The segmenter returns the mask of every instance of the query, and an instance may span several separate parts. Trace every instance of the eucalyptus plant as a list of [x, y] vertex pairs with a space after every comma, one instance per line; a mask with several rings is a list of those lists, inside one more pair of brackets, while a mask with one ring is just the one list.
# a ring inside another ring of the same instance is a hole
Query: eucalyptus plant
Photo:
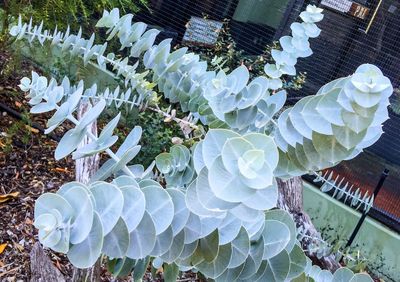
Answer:
[[[249, 72], [243, 65], [230, 73], [209, 71], [206, 63], [185, 48], [173, 50], [170, 38], [154, 45], [159, 31], [141, 23], [132, 23], [133, 15], [119, 16], [119, 10], [105, 11], [96, 27], [106, 28], [107, 40], [118, 39], [122, 49], [129, 48], [129, 57], [121, 58], [112, 53], [106, 54], [107, 44], [94, 45], [94, 34], [89, 40], [82, 38], [81, 30], [76, 36], [66, 32], [43, 30], [43, 25], [19, 22], [9, 33], [19, 39], [38, 40], [40, 44], [49, 43], [82, 58], [85, 64], [95, 64], [105, 72], [113, 71], [116, 79], [121, 79], [121, 85], [115, 89], [98, 90], [96, 85], [86, 86], [83, 81], [74, 85], [65, 77], [61, 83], [32, 72], [32, 78], [23, 78], [20, 87], [28, 95], [32, 113], [54, 112], [47, 124], [47, 134], [68, 119], [75, 126], [64, 134], [55, 152], [56, 160], [71, 155], [77, 159], [104, 152], [110, 157], [95, 174], [88, 184], [74, 182], [66, 183], [55, 193], [44, 193], [35, 203], [35, 226], [39, 231], [39, 240], [44, 246], [65, 254], [73, 265], [79, 268], [91, 267], [102, 255], [109, 258], [111, 271], [116, 274], [134, 271], [134, 278], [143, 275], [151, 258], [154, 267], [163, 265], [168, 272], [195, 270], [216, 281], [350, 281], [372, 281], [367, 274], [355, 274], [347, 269], [340, 269], [333, 274], [310, 264], [298, 241], [296, 226], [290, 214], [276, 208], [278, 199], [277, 177], [286, 178], [334, 166], [340, 161], [354, 157], [380, 137], [382, 124], [387, 118], [388, 98], [393, 90], [390, 82], [377, 67], [368, 64], [360, 66], [353, 75], [328, 83], [315, 95], [307, 96], [281, 114], [277, 122], [273, 118], [285, 105], [286, 93], [282, 88], [281, 75], [295, 75], [297, 59], [312, 55], [309, 38], [317, 37], [320, 31], [316, 24], [323, 19], [322, 10], [312, 5], [299, 15], [304, 22], [291, 24], [292, 35], [280, 39], [282, 50], [271, 50], [275, 64], [265, 65], [265, 74], [249, 82]], [[111, 150], [118, 138], [113, 134], [121, 115], [116, 115], [97, 136], [88, 130], [89, 124], [96, 120], [107, 106], [139, 107], [144, 110], [160, 111], [157, 105], [156, 90], [172, 103], [178, 103], [182, 111], [190, 113], [188, 118], [178, 118], [173, 110], [164, 113], [167, 117], [193, 129], [200, 129], [199, 121], [209, 129], [191, 148], [177, 144], [168, 151], [160, 154], [149, 168], [131, 162], [140, 150], [141, 127], [135, 127], [116, 151]], [[78, 120], [75, 113], [81, 101], [94, 105]], [[90, 144], [77, 148], [84, 138], [89, 138]], [[144, 72], [137, 72], [139, 66], [145, 68]]]
[[373, 205], [374, 195], [369, 195], [368, 191], [363, 194], [360, 190], [360, 188], [355, 189], [354, 185], [350, 185], [348, 181], [346, 181], [345, 177], [341, 177], [338, 173], [335, 178], [333, 171], [326, 170], [323, 174], [322, 172], [314, 173], [317, 177], [312, 182], [322, 182], [321, 191], [326, 193], [333, 192], [332, 196], [337, 199], [349, 204], [353, 207], [357, 209], [363, 209], [364, 213], [367, 213]]

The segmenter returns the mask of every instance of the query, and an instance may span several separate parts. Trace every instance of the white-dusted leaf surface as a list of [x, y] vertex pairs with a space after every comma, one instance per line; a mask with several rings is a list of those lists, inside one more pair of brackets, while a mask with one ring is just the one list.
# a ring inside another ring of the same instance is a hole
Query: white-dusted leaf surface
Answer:
[[155, 245], [156, 239], [156, 232], [155, 225], [151, 217], [148, 212], [145, 212], [143, 216], [141, 221], [135, 230], [130, 233], [130, 238], [129, 245], [127, 253], [127, 257], [134, 259], [139, 259], [148, 256], [153, 249]]
[[333, 281], [338, 282], [349, 282], [352, 278], [354, 275], [354, 274], [350, 269], [342, 267], [335, 271], [333, 278]]
[[275, 220], [266, 220], [264, 229], [263, 234], [264, 241], [265, 247], [263, 257], [263, 259], [269, 259], [274, 257], [284, 250], [290, 241], [290, 231], [288, 227], [283, 223], [279, 221]]
[[173, 220], [174, 214], [174, 206], [171, 198], [167, 192], [160, 186], [149, 186], [142, 189], [145, 196], [146, 204], [146, 210], [152, 218], [154, 222], [156, 230], [156, 234], [158, 235], [165, 231], [171, 224]]
[[88, 235], [92, 227], [94, 214], [94, 208], [91, 200], [87, 190], [81, 187], [77, 186], [70, 189], [63, 194], [63, 198], [67, 200], [73, 208], [75, 212], [74, 217], [74, 221], [72, 222], [72, 226], [70, 236], [70, 242], [73, 244], [77, 244], [82, 242]]
[[254, 194], [255, 194], [256, 190], [255, 189], [251, 189], [246, 185], [243, 184], [237, 176], [233, 175], [225, 169], [223, 162], [221, 157], [218, 157], [214, 162], [209, 171], [208, 177], [209, 179], [210, 187], [214, 194], [219, 198], [227, 202], [238, 203], [244, 201]]
[[170, 263], [171, 263], [178, 259], [178, 258], [182, 253], [184, 249], [184, 230], [181, 230], [178, 234], [174, 236], [172, 244], [167, 252], [163, 254], [160, 256], [165, 262]]
[[137, 227], [141, 220], [145, 211], [146, 202], [145, 197], [142, 191], [137, 187], [133, 185], [125, 186], [120, 189], [123, 195], [124, 200], [123, 204], [123, 208], [121, 216], [124, 220], [127, 225], [128, 232], [131, 232]]
[[124, 220], [120, 218], [117, 223], [111, 231], [104, 237], [104, 241], [103, 245], [102, 252], [106, 255], [113, 258], [122, 258], [125, 256], [129, 246], [129, 234], [127, 226]]
[[225, 245], [221, 246], [219, 248], [218, 256], [211, 262], [207, 262], [205, 261], [199, 264], [198, 264], [196, 268], [202, 273], [208, 277], [214, 279], [221, 275], [226, 269], [229, 263], [231, 255], [232, 250], [230, 244]]
[[229, 130], [221, 129], [215, 129], [209, 131], [206, 136], [203, 142], [202, 149], [202, 155], [205, 164], [209, 169], [216, 158], [217, 158], [221, 151], [224, 144], [228, 138], [241, 136]]
[[216, 197], [210, 187], [208, 176], [208, 168], [203, 168], [199, 173], [197, 177], [196, 184], [196, 191], [198, 199], [202, 206], [203, 206], [207, 209], [219, 211], [220, 210], [227, 210], [233, 208], [238, 204], [234, 203], [230, 203]]
[[99, 215], [102, 223], [104, 235], [107, 235], [113, 228], [117, 222], [122, 213], [123, 208], [124, 204], [124, 198], [122, 192], [114, 185], [104, 182], [93, 185], [90, 190], [94, 197], [95, 201], [95, 210]]
[[169, 250], [172, 245], [173, 241], [173, 233], [172, 228], [170, 225], [165, 231], [158, 235], [157, 234], [155, 245], [153, 249], [150, 254], [152, 256], [159, 256], [165, 253]]
[[268, 220], [275, 220], [279, 221], [283, 223], [289, 228], [290, 234], [290, 240], [287, 245], [285, 249], [290, 253], [295, 245], [297, 240], [296, 235], [297, 237], [297, 230], [296, 225], [293, 219], [291, 214], [284, 210], [278, 209], [274, 209], [276, 210], [270, 210], [265, 212], [265, 219]]
[[185, 225], [188, 220], [190, 213], [186, 205], [185, 198], [185, 196], [183, 192], [177, 189], [166, 189], [167, 193], [171, 196], [172, 201], [174, 205], [174, 217], [172, 222], [171, 225], [173, 232], [174, 236], [175, 236], [182, 231], [185, 226]]
[[248, 234], [244, 228], [242, 226], [239, 233], [236, 237], [231, 243], [232, 248], [232, 252], [228, 267], [229, 268], [236, 268], [243, 264], [246, 260], [250, 252], [250, 239]]
[[82, 242], [76, 245], [72, 245], [67, 254], [69, 260], [75, 267], [80, 268], [86, 268], [90, 267], [95, 264], [101, 253], [102, 248], [103, 244], [103, 238], [104, 236], [103, 229], [99, 214], [95, 211], [92, 228], [89, 234], [86, 239]]
[[46, 213], [50, 213], [51, 210], [54, 209], [58, 210], [61, 215], [62, 215], [63, 219], [68, 219], [72, 217], [74, 213], [74, 211], [70, 204], [62, 197], [60, 195], [49, 193], [43, 193], [36, 201], [34, 212], [35, 218], [39, 217], [41, 215]]

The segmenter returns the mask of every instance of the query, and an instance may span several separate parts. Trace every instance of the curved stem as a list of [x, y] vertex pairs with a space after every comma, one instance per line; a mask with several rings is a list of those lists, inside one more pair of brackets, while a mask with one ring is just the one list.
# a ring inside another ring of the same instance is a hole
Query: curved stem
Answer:
[[[179, 123], [184, 124], [194, 129], [199, 129], [199, 127], [195, 124], [183, 119], [175, 117], [168, 113], [161, 110], [161, 109], [148, 106], [144, 109], [148, 109], [154, 112], [161, 114], [165, 117], [170, 119], [173, 120], [179, 124]], [[97, 96], [88, 96], [84, 95], [81, 97], [85, 98], [98, 99], [102, 99], [116, 101], [122, 102], [136, 106], [140, 106], [140, 103], [137, 103], [117, 98], [113, 98], [107, 97], [105, 98]]]
[[[120, 159], [112, 150], [108, 148], [105, 152], [116, 162], [119, 162], [120, 160]], [[93, 141], [97, 141], [98, 139], [98, 137], [93, 134], [90, 130], [86, 129], [86, 133], [89, 138]], [[134, 174], [129, 169], [126, 165], [125, 165], [123, 169], [124, 172], [128, 175], [132, 177], [136, 178]], [[69, 115], [68, 118], [70, 121], [76, 125], [80, 124], [79, 123], [79, 122], [76, 118], [71, 115]]]
[[[123, 66], [118, 62], [96, 52], [92, 54], [97, 57], [101, 57], [105, 61], [106, 61], [112, 65], [117, 68], [122, 69], [122, 73], [126, 73], [126, 74], [125, 78], [133, 79], [135, 77], [132, 75], [137, 73], [134, 73], [129, 76], [129, 73], [126, 72], [126, 67], [128, 66]], [[161, 114], [165, 117], [170, 118], [176, 122], [184, 124], [189, 126], [194, 129], [198, 129], [198, 126], [192, 123], [179, 118], [173, 117], [173, 116], [158, 109], [150, 107], [146, 107], [150, 110]], [[25, 34], [33, 36], [40, 36], [48, 40], [53, 40], [55, 36], [47, 35], [35, 35], [34, 33], [26, 31]], [[107, 74], [109, 74], [107, 70], [103, 68], [98, 64], [94, 64], [93, 62], [89, 62], [97, 67], [102, 71]], [[146, 80], [142, 79], [141, 80], [136, 78], [137, 83], [134, 84], [138, 87]], [[108, 100], [121, 101], [123, 99], [113, 98], [107, 98]], [[123, 101], [136, 106], [140, 106], [138, 104], [130, 101]], [[88, 49], [82, 46], [79, 49], [87, 53]], [[77, 44], [71, 42], [69, 43], [72, 48]], [[60, 43], [56, 44], [58, 45], [64, 41], [60, 38]], [[97, 98], [95, 97], [87, 97], [90, 98]]]

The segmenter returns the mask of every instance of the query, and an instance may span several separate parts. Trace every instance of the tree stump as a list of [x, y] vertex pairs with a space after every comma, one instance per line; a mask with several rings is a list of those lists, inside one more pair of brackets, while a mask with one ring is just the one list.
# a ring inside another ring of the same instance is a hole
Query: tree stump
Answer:
[[31, 267], [31, 272], [32, 274], [30, 282], [51, 282], [55, 281], [60, 282], [64, 282], [66, 281], [64, 277], [60, 271], [55, 267], [44, 251], [40, 243], [38, 241], [33, 247], [30, 253]]

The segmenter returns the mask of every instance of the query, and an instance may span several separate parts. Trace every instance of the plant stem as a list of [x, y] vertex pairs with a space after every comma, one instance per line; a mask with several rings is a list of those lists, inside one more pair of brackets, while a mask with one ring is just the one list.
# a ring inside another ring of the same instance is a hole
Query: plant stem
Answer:
[[[106, 151], [106, 152], [115, 162], [119, 162], [120, 160], [120, 158], [108, 148]], [[93, 134], [90, 130], [86, 129], [87, 136], [93, 141], [97, 141], [98, 139], [98, 137]], [[128, 175], [132, 177], [136, 178], [134, 174], [131, 172], [127, 166], [124, 166], [123, 171]], [[79, 123], [79, 122], [76, 118], [71, 115], [69, 115], [68, 118], [70, 121], [76, 125], [80, 124]]]
[[[125, 73], [125, 79], [129, 78], [130, 79], [135, 79], [136, 81], [135, 86], [137, 87], [142, 84], [145, 80], [142, 79], [141, 81], [134, 77], [135, 72], [130, 75], [126, 71], [127, 66], [121, 66], [120, 62], [107, 58], [107, 57], [96, 52], [92, 54], [97, 57], [101, 57], [105, 61], [109, 63], [114, 66], [114, 68], [122, 69], [122, 73]], [[150, 107], [146, 107], [150, 110], [161, 114], [165, 117], [170, 118], [176, 122], [179, 123], [185, 124], [189, 126], [194, 129], [198, 129], [198, 126], [194, 124], [179, 118], [173, 117], [169, 114], [162, 111], [158, 109]], [[28, 31], [24, 33], [32, 36], [39, 36], [48, 40], [53, 40], [55, 36], [40, 34], [40, 36]], [[100, 65], [89, 62], [97, 67], [102, 71], [108, 74], [107, 70], [101, 67]], [[81, 46], [80, 49], [85, 52], [89, 50], [86, 48]], [[124, 101], [124, 102], [132, 104], [137, 106], [139, 105], [130, 101]], [[116, 98], [112, 98], [112, 100], [117, 101], [122, 101], [121, 99]], [[64, 41], [60, 38], [60, 43], [56, 44], [60, 47], [59, 44]], [[73, 47], [76, 45], [72, 42], [69, 44]], [[89, 98], [94, 98], [93, 96]], [[110, 100], [111, 98], [106, 99]]]

